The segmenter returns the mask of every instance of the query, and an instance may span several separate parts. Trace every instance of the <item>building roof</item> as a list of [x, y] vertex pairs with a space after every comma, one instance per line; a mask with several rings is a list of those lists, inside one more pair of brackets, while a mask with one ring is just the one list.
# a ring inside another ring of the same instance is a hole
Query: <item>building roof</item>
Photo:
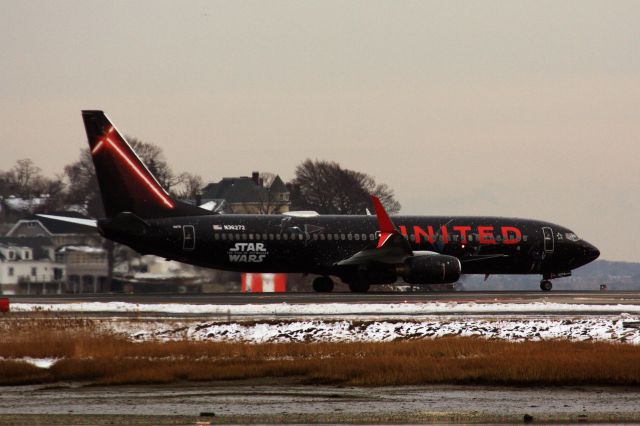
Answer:
[[203, 190], [202, 200], [223, 199], [228, 203], [238, 203], [261, 202], [266, 199], [268, 194], [267, 189], [257, 184], [249, 177], [237, 177], [233, 178], [223, 178], [220, 182], [208, 184]]
[[284, 193], [289, 192], [288, 188], [282, 180], [278, 174], [274, 179], [270, 187], [270, 191], [273, 193]]
[[251, 177], [244, 176], [242, 177], [227, 177], [216, 183], [211, 183], [204, 187], [202, 193], [202, 201], [215, 200], [224, 200], [228, 203], [248, 203], [265, 202], [269, 197], [269, 192], [274, 193], [278, 193], [289, 192], [279, 175], [275, 177], [269, 189], [265, 187]]

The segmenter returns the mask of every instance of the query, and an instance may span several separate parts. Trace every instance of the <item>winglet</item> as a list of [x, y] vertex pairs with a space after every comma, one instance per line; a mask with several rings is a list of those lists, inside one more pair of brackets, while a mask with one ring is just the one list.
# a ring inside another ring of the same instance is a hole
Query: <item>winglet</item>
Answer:
[[398, 231], [391, 221], [388, 215], [378, 197], [374, 196], [371, 196], [374, 206], [377, 218], [380, 231], [380, 236], [378, 241], [377, 248], [382, 247], [390, 237], [394, 234], [398, 234]]

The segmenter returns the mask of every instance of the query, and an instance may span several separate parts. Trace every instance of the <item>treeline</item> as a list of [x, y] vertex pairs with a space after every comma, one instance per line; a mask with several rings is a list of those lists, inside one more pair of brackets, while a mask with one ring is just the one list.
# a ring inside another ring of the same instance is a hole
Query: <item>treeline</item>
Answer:
[[[82, 149], [77, 160], [65, 166], [62, 172], [52, 178], [43, 175], [41, 170], [31, 159], [21, 159], [9, 170], [0, 172], [0, 201], [6, 209], [8, 200], [12, 198], [26, 201], [28, 205], [23, 207], [29, 213], [39, 213], [72, 209], [93, 217], [100, 217], [104, 215], [95, 172], [90, 153], [88, 149]], [[291, 210], [314, 210], [322, 214], [362, 214], [372, 209], [370, 195], [377, 195], [390, 213], [400, 212], [401, 205], [395, 198], [393, 190], [385, 184], [377, 183], [373, 177], [365, 173], [344, 168], [336, 162], [306, 159], [296, 167], [294, 178], [286, 185], [290, 190]], [[205, 182], [201, 176], [187, 172], [175, 173], [159, 146], [129, 137], [128, 141], [141, 159], [163, 187], [178, 199], [197, 200]], [[265, 176], [276, 176], [272, 173], [264, 173]]]

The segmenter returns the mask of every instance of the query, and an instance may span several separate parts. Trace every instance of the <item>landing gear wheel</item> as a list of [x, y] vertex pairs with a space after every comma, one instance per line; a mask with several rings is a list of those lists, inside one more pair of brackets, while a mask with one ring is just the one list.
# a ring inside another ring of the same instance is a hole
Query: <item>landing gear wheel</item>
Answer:
[[334, 284], [330, 277], [318, 277], [314, 279], [313, 283], [313, 287], [314, 291], [318, 292], [327, 293], [332, 291], [334, 287]]
[[360, 282], [356, 283], [349, 283], [349, 287], [351, 292], [358, 293], [365, 293], [369, 290], [370, 286], [369, 283], [365, 282]]
[[542, 280], [540, 283], [540, 287], [542, 291], [547, 291], [545, 292], [551, 291], [552, 287], [552, 285], [551, 281], [547, 280]]

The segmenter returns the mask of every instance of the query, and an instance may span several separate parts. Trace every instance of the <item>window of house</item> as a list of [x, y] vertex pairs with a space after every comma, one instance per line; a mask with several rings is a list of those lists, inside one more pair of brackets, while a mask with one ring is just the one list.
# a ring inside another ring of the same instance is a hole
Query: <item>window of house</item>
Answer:
[[37, 274], [37, 269], [36, 267], [32, 267], [31, 270], [31, 276], [34, 276], [34, 278]]
[[13, 251], [9, 251], [8, 256], [10, 260], [13, 260], [15, 257], [15, 252]]
[[9, 267], [8, 270], [8, 274], [9, 276], [13, 276], [14, 274], [14, 269], [13, 267]]
[[23, 254], [24, 259], [28, 259], [30, 258], [29, 251], [24, 251]]

